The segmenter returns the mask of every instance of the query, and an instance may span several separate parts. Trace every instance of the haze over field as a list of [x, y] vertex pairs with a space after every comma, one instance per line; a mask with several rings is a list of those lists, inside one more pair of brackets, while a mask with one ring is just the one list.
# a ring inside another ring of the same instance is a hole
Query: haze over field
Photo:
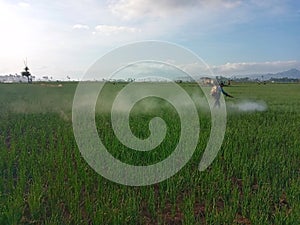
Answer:
[[[245, 1], [234, 0], [230, 1], [222, 0], [205, 1], [201, 0], [180, 1], [168, 0], [155, 2], [148, 0], [69, 1], [71, 0], [44, 2], [35, 0], [17, 1], [0, 0], [0, 25], [1, 29], [0, 44], [0, 74], [19, 73], [23, 66], [23, 60], [27, 57], [32, 74], [38, 77], [51, 76], [55, 79], [62, 79], [68, 75], [75, 79], [80, 77], [99, 57], [116, 47], [130, 42], [148, 39], [153, 39], [169, 41], [185, 46], [203, 58], [211, 67], [214, 73], [231, 76], [232, 75], [264, 73], [274, 73], [295, 68], [300, 70], [300, 56], [299, 52], [300, 34], [299, 26], [300, 22], [300, 2], [288, 0], [282, 1], [259, 1], [255, 0]], [[185, 65], [191, 67], [194, 65]]]

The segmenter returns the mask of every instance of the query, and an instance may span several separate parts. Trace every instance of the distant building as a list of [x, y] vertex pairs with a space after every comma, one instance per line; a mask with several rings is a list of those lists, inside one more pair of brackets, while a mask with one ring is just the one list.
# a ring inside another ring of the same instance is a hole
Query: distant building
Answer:
[[200, 83], [203, 85], [213, 85], [214, 83], [214, 79], [213, 79], [209, 77], [201, 77], [200, 79]]
[[[17, 74], [13, 75], [12, 74], [8, 75], [4, 75], [0, 76], [0, 83], [27, 83], [28, 81], [27, 77], [22, 76]], [[35, 78], [36, 77], [32, 77], [34, 81]]]

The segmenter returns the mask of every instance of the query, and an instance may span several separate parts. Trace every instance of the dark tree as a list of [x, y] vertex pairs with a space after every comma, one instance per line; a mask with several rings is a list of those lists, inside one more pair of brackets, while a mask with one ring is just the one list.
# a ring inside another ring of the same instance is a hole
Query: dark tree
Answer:
[[27, 65], [27, 61], [28, 60], [24, 61], [25, 67], [23, 72], [21, 72], [22, 77], [23, 76], [26, 76], [28, 80], [28, 83], [32, 83], [32, 77], [30, 71], [29, 73], [29, 69]]

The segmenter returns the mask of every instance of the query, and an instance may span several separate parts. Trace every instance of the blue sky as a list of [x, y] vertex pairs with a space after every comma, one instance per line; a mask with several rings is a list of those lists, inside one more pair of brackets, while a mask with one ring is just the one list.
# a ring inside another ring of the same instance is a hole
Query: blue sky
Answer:
[[38, 77], [46, 75], [59, 79], [65, 78], [68, 74], [71, 78], [78, 78], [100, 57], [112, 49], [130, 42], [153, 39], [173, 42], [189, 49], [196, 53], [208, 63], [215, 73], [229, 76], [239, 74], [277, 72], [293, 68], [300, 69], [300, 1], [270, 0], [263, 1], [253, 0], [246, 1], [204, 0], [162, 0], [158, 1], [144, 0], [105, 0], [101, 1], [89, 0], [44, 1], [40, 0], [14, 1], [6, 1], [0, 0], [0, 74], [19, 73], [23, 66], [23, 59], [27, 57], [32, 73]]

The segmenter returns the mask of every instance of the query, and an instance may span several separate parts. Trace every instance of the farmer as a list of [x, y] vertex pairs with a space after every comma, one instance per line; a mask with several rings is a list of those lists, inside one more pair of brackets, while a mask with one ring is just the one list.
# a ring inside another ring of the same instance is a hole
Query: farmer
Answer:
[[234, 98], [234, 97], [224, 91], [223, 87], [224, 85], [222, 81], [220, 85], [217, 83], [212, 87], [211, 91], [211, 95], [215, 98], [215, 102], [214, 107], [220, 107], [220, 98], [222, 92], [225, 96], [229, 97]]

